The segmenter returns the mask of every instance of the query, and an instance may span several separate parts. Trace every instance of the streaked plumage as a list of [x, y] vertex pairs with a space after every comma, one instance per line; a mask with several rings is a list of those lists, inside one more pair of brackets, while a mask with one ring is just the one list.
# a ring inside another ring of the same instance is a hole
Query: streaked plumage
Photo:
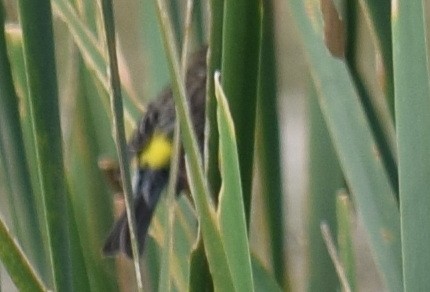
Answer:
[[[129, 142], [128, 148], [131, 156], [138, 159], [138, 166], [133, 179], [133, 190], [135, 198], [134, 204], [136, 217], [137, 235], [140, 254], [143, 250], [144, 243], [150, 223], [161, 193], [165, 188], [168, 182], [170, 161], [168, 143], [172, 141], [175, 124], [175, 111], [172, 91], [169, 86], [160, 94], [158, 98], [149, 104], [145, 113]], [[190, 59], [186, 79], [187, 96], [194, 126], [201, 151], [203, 151], [205, 112], [206, 68], [206, 47], [193, 55]], [[129, 230], [125, 210], [116, 222], [106, 241], [103, 250], [104, 255], [114, 255], [120, 251], [131, 257], [131, 250]], [[177, 187], [177, 193], [188, 189], [183, 151], [181, 149]]]

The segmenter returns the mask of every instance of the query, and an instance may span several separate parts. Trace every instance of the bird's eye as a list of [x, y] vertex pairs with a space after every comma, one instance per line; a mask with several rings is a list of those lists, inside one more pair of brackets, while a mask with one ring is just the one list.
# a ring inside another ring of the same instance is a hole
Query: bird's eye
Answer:
[[151, 122], [154, 124], [158, 123], [159, 116], [159, 112], [158, 111], [154, 111], [151, 118]]
[[151, 115], [147, 115], [145, 119], [144, 127], [145, 131], [145, 133], [148, 133], [151, 127], [152, 123], [151, 119]]

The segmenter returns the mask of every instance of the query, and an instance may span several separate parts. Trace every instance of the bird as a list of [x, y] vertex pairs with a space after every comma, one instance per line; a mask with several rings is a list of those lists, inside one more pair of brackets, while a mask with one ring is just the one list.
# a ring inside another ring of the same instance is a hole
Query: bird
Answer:
[[[130, 157], [137, 160], [137, 165], [132, 180], [138, 249], [140, 255], [143, 252], [149, 226], [161, 194], [168, 184], [170, 163], [173, 149], [173, 137], [176, 121], [176, 115], [173, 94], [171, 86], [167, 86], [153, 101], [149, 103], [146, 110], [128, 142], [128, 152]], [[206, 58], [207, 48], [203, 47], [190, 56], [186, 73], [185, 84], [188, 104], [201, 155], [203, 154], [205, 119], [206, 85]], [[123, 252], [127, 257], [132, 258], [132, 253], [127, 215], [125, 209], [116, 221], [107, 238], [103, 247], [103, 255], [108, 256], [113, 256]], [[184, 156], [184, 151], [181, 146], [179, 161], [176, 194], [189, 191]]]

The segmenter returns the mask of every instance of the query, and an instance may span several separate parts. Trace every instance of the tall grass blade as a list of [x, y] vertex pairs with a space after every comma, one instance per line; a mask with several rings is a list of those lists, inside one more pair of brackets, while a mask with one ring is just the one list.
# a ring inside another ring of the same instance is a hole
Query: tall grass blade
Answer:
[[218, 226], [216, 223], [214, 206], [210, 200], [210, 196], [208, 184], [204, 179], [202, 163], [187, 104], [184, 83], [181, 77], [175, 44], [170, 22], [167, 12], [166, 6], [163, 0], [158, 0], [158, 17], [163, 30], [163, 38], [168, 57], [170, 73], [175, 104], [178, 115], [177, 118], [181, 128], [181, 138], [186, 154], [186, 163], [189, 183], [196, 208], [203, 238], [210, 269], [214, 282], [215, 289], [219, 289], [219, 291], [230, 291], [234, 288], [228, 265], [226, 256], [220, 236]]
[[331, 56], [324, 45], [322, 34], [322, 27], [319, 3], [313, 2], [305, 7], [305, 2], [294, 0], [290, 2], [308, 57], [311, 71], [319, 96], [319, 102], [348, 185], [355, 200], [361, 219], [368, 234], [371, 248], [377, 264], [387, 287], [391, 291], [399, 291], [403, 288], [400, 237], [400, 215], [391, 184], [383, 166], [378, 156], [375, 141], [347, 69], [342, 61]]
[[6, 45], [2, 4], [0, 3], [0, 88], [0, 130], [1, 134], [0, 138], [1, 148], [3, 153], [5, 172], [10, 189], [8, 199], [11, 204], [11, 211], [13, 218], [14, 229], [21, 245], [29, 257], [31, 261], [42, 275], [46, 274], [47, 269], [45, 264], [46, 258], [45, 251], [43, 247], [43, 239], [41, 231], [42, 227], [39, 223], [35, 194], [32, 188], [30, 173], [26, 154], [19, 112], [19, 102], [13, 81]]
[[336, 194], [337, 190], [343, 186], [343, 177], [336, 154], [318, 103], [316, 92], [313, 87], [309, 95], [310, 128], [309, 171], [309, 194], [307, 203], [308, 209], [307, 223], [308, 239], [309, 243], [308, 252], [309, 277], [307, 291], [326, 292], [335, 291], [339, 286], [339, 281], [333, 264], [329, 255], [321, 234], [320, 223], [323, 221], [327, 222], [332, 228], [333, 234], [337, 233], [335, 206]]
[[[175, 197], [178, 173], [179, 173], [179, 161], [181, 152], [180, 145], [180, 128], [179, 123], [176, 123], [174, 129], [172, 158], [170, 163], [168, 187], [167, 190], [167, 207], [168, 209], [166, 217], [166, 236], [162, 253], [162, 263], [161, 278], [159, 284], [159, 291], [171, 291], [172, 288], [170, 279], [173, 268], [170, 259], [173, 255], [173, 249], [174, 239], [173, 234], [175, 211]], [[186, 18], [184, 28], [184, 37], [182, 46], [181, 67], [181, 75], [184, 80], [186, 76], [188, 58], [188, 49], [190, 33], [190, 29], [192, 14], [193, 0], [187, 0]], [[178, 274], [181, 271], [177, 270]]]
[[[80, 51], [83, 58], [88, 67], [94, 74], [108, 93], [109, 89], [109, 79], [107, 73], [107, 67], [108, 57], [104, 54], [103, 49], [98, 42], [97, 37], [93, 34], [79, 17], [76, 11], [70, 2], [65, 0], [56, 0], [52, 2], [54, 12], [66, 23], [75, 42]], [[131, 123], [139, 117], [140, 113], [139, 108], [141, 108], [140, 102], [125, 90], [123, 90], [124, 100], [124, 105], [126, 109], [126, 114], [127, 122]]]
[[42, 282], [21, 249], [11, 236], [11, 232], [6, 227], [4, 222], [0, 217], [0, 240], [1, 244], [0, 251], [0, 260], [7, 270], [16, 287], [21, 291], [47, 291], [47, 289]]
[[260, 40], [261, 32], [261, 2], [258, 0], [238, 0], [234, 1], [225, 1], [223, 22], [222, 59], [221, 73], [222, 77], [222, 85], [229, 100], [229, 104], [236, 130], [239, 156], [240, 168], [243, 192], [243, 197], [247, 222], [249, 224], [250, 211], [253, 168], [254, 146], [254, 133], [255, 125], [259, 59]]
[[220, 167], [222, 182], [219, 198], [218, 217], [220, 228], [220, 233], [234, 285], [236, 291], [254, 291], [250, 256], [244, 205], [242, 197], [242, 193], [236, 137], [232, 117], [230, 113], [226, 97], [220, 84], [219, 75], [219, 71], [215, 75], [215, 88], [218, 105], [217, 116], [219, 133]]
[[344, 292], [351, 292], [351, 288], [349, 284], [347, 276], [343, 265], [338, 254], [329, 226], [326, 222], [322, 222], [321, 225], [321, 232], [325, 242], [328, 251], [336, 269], [341, 284]]
[[430, 187], [429, 175], [430, 171], [428, 156], [430, 152], [430, 93], [428, 64], [428, 56], [426, 46], [426, 39], [424, 11], [424, 1], [405, 2], [401, 1], [394, 1], [392, 9], [393, 52], [394, 62], [395, 97], [397, 140], [399, 151], [400, 205], [402, 236], [403, 268], [405, 291], [423, 291], [430, 290], [430, 278], [426, 272], [430, 270], [430, 198], [428, 194]]
[[[78, 75], [76, 85], [78, 89], [75, 108], [73, 114], [73, 122], [67, 162], [68, 178], [70, 183], [71, 199], [78, 231], [81, 238], [86, 238], [83, 252], [88, 276], [91, 281], [91, 289], [99, 291], [112, 291], [117, 290], [116, 279], [110, 276], [115, 271], [112, 259], [105, 259], [100, 251], [113, 222], [112, 207], [112, 201], [108, 199], [109, 191], [97, 165], [100, 152], [97, 141], [97, 136], [104, 133], [96, 133], [103, 127], [94, 123], [89, 104], [89, 100], [97, 101], [92, 94], [91, 86], [92, 78], [81, 60], [78, 64], [77, 73]], [[104, 110], [99, 107], [100, 112]]]
[[[172, 158], [170, 164], [169, 180], [167, 190], [167, 214], [165, 214], [165, 218], [164, 241], [162, 251], [162, 261], [158, 291], [172, 291], [171, 280], [173, 273], [173, 264], [171, 259], [174, 254], [174, 237], [173, 233], [174, 229], [175, 207], [176, 188], [178, 173], [180, 149], [180, 131], [179, 124], [177, 123], [174, 130]], [[176, 272], [179, 273], [178, 269]]]
[[142, 50], [141, 50], [145, 64], [144, 70], [144, 81], [145, 79], [144, 93], [148, 99], [154, 98], [163, 88], [169, 82], [168, 68], [167, 61], [165, 57], [165, 50], [163, 46], [161, 29], [157, 20], [156, 5], [156, 1], [150, 0], [141, 0], [139, 6], [140, 10], [141, 28], [141, 44]]
[[338, 192], [336, 200], [336, 210], [338, 226], [338, 231], [337, 240], [339, 252], [339, 257], [345, 271], [345, 275], [349, 284], [351, 291], [357, 291], [356, 276], [355, 259], [353, 242], [352, 235], [353, 230], [352, 229], [351, 217], [352, 213], [352, 206], [346, 193], [342, 192]]
[[286, 258], [284, 250], [286, 246], [285, 238], [284, 209], [282, 184], [281, 155], [279, 136], [277, 92], [278, 94], [277, 73], [276, 58], [275, 53], [274, 4], [273, 0], [263, 0], [262, 33], [260, 60], [260, 64], [257, 107], [257, 121], [261, 141], [257, 141], [257, 157], [259, 157], [259, 172], [262, 182], [261, 186], [264, 203], [265, 216], [268, 220], [270, 241], [271, 260], [274, 273], [278, 282], [285, 290], [289, 291], [289, 285], [286, 270]]
[[[362, 74], [359, 69], [359, 54], [360, 50], [359, 35], [359, 13], [358, 0], [351, 0], [346, 5], [346, 39], [347, 37], [346, 46], [345, 59], [356, 87], [368, 119], [380, 152], [381, 158], [387, 171], [398, 201], [398, 174], [394, 128], [393, 113], [388, 107], [387, 99], [392, 103], [393, 97], [392, 62], [390, 58], [390, 64], [384, 64], [381, 74], [385, 76], [378, 78], [382, 81], [386, 81], [387, 84], [381, 84], [382, 89], [386, 92], [390, 91], [390, 96], [378, 102], [375, 101], [375, 96], [371, 96], [371, 91], [367, 88]], [[375, 25], [383, 25], [388, 10], [377, 20], [370, 17], [373, 21], [376, 21]], [[383, 43], [388, 43], [390, 49], [391, 47], [391, 37]], [[383, 52], [375, 52], [379, 56]], [[388, 1], [378, 1], [382, 4]], [[372, 17], [377, 16], [372, 13]]]
[[[48, 242], [48, 238], [44, 213], [44, 206], [41, 187], [38, 175], [38, 168], [36, 150], [31, 117], [30, 103], [24, 58], [22, 34], [22, 29], [14, 25], [9, 25], [6, 31], [6, 35], [14, 84], [20, 103], [20, 118], [25, 150], [25, 156], [28, 163], [32, 191], [35, 199], [36, 208], [38, 216], [38, 223], [34, 223], [40, 226], [39, 231], [41, 234], [44, 243]], [[51, 266], [46, 262], [49, 262], [48, 253], [48, 244], [42, 245], [44, 257], [41, 266], [40, 275], [47, 285], [52, 284], [52, 279]]]
[[208, 265], [208, 261], [205, 254], [205, 250], [203, 240], [201, 237], [199, 237], [190, 257], [190, 270], [189, 274], [190, 274], [188, 291], [191, 292], [209, 291], [213, 290], [212, 278], [210, 277], [210, 273]]
[[392, 1], [388, 0], [373, 1], [371, 0], [359, 0], [360, 3], [364, 10], [365, 15], [370, 27], [374, 33], [372, 36], [381, 56], [383, 64], [384, 83], [382, 84], [386, 99], [390, 109], [391, 116], [394, 118], [394, 90], [393, 67], [393, 60], [391, 24], [391, 19], [390, 10]]
[[263, 265], [259, 259], [253, 254], [251, 254], [251, 259], [252, 269], [255, 291], [269, 291], [274, 292], [287, 291], [289, 290], [282, 289], [279, 285], [276, 280]]
[[[206, 97], [206, 108], [205, 112], [206, 116], [205, 141], [205, 149], [204, 153], [205, 157], [205, 171], [213, 196], [217, 196], [221, 182], [218, 165], [218, 135], [216, 113], [216, 102], [214, 81], [213, 78], [207, 78]], [[224, 0], [211, 0], [209, 3], [210, 12], [209, 31], [209, 43], [207, 57], [207, 76], [214, 76], [215, 72], [221, 68], [222, 44], [222, 33]]]
[[134, 266], [138, 291], [143, 291], [143, 287], [141, 271], [139, 261], [139, 252], [136, 233], [135, 210], [133, 202], [133, 191], [131, 185], [129, 164], [125, 134], [124, 120], [123, 103], [121, 92], [121, 84], [118, 70], [118, 66], [116, 52], [115, 33], [114, 16], [112, 0], [102, 0], [102, 7], [103, 21], [108, 54], [108, 73], [110, 84], [109, 88], [111, 104], [113, 116], [113, 128], [116, 147], [117, 149], [121, 173], [121, 179], [123, 183], [123, 187], [130, 237]]
[[[174, 240], [171, 245], [173, 249], [170, 254], [169, 264], [170, 274], [170, 285], [172, 290], [176, 290], [183, 291], [187, 290], [188, 284], [190, 280], [189, 263], [190, 265], [190, 254], [192, 251], [192, 247], [197, 235], [197, 223], [194, 212], [188, 198], [181, 196], [172, 204], [175, 208], [172, 232], [172, 237]], [[153, 219], [152, 227], [150, 229], [150, 234], [154, 236], [155, 241], [157, 245], [157, 251], [152, 251], [160, 254], [160, 261], [161, 267], [157, 268], [160, 275], [154, 278], [154, 283], [158, 284], [159, 290], [165, 289], [167, 283], [162, 283], [163, 280], [167, 279], [167, 275], [161, 275], [166, 270], [164, 266], [164, 258], [167, 241], [169, 236], [167, 234], [170, 222], [165, 222], [171, 206], [168, 197], [160, 203]], [[146, 256], [149, 256], [149, 250], [145, 249]]]
[[22, 28], [26, 69], [29, 87], [30, 107], [36, 147], [38, 170], [41, 185], [48, 233], [50, 258], [53, 270], [55, 289], [63, 291], [69, 291], [73, 290], [71, 273], [69, 222], [67, 207], [67, 200], [68, 192], [65, 180], [59, 112], [53, 35], [52, 30], [52, 18], [50, 1], [19, 1], [19, 11]]
[[86, 291], [90, 290], [90, 276], [87, 271], [88, 270], [85, 262], [84, 253], [83, 255], [85, 246], [82, 245], [78, 232], [77, 227], [76, 217], [73, 211], [72, 202], [68, 196], [67, 206], [68, 210], [70, 237], [71, 246], [70, 249], [70, 257], [72, 264], [72, 279], [73, 285], [72, 289], [76, 291]]

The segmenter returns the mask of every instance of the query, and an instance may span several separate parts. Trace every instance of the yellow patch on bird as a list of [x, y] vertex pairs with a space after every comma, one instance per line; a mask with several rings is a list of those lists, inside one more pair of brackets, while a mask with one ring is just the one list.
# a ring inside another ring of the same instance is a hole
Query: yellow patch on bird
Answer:
[[148, 144], [145, 148], [141, 153], [139, 157], [139, 167], [148, 167], [154, 169], [158, 169], [166, 167], [169, 165], [172, 152], [172, 144], [170, 139], [163, 134], [158, 133], [154, 133], [153, 137], [151, 139]]

